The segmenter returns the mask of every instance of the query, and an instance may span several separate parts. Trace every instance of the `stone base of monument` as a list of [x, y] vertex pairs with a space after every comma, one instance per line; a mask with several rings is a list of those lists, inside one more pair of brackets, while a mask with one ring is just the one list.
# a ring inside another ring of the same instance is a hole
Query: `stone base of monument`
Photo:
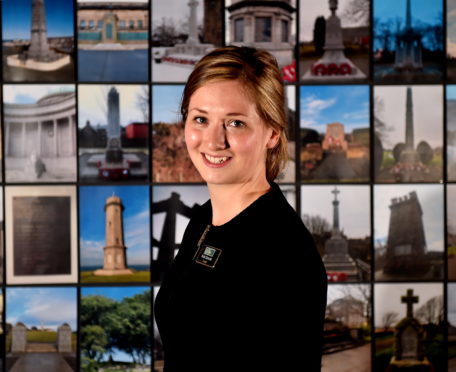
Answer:
[[337, 51], [331, 50], [329, 51], [325, 51], [323, 57], [313, 64], [309, 70], [301, 77], [307, 81], [323, 81], [327, 80], [332, 81], [338, 81], [366, 79], [366, 76], [352, 61], [345, 57], [343, 51]]
[[71, 59], [70, 56], [66, 55], [56, 60], [48, 62], [43, 62], [37, 61], [33, 59], [24, 59], [19, 56], [21, 55], [11, 55], [7, 57], [7, 64], [10, 66], [39, 71], [54, 71], [59, 69], [71, 63]]
[[157, 63], [165, 63], [176, 64], [192, 68], [202, 57], [213, 49], [214, 49], [214, 45], [210, 44], [187, 43], [185, 44], [177, 44], [171, 48], [167, 49], [163, 55], [154, 57]]
[[431, 364], [426, 357], [421, 361], [414, 359], [407, 359], [397, 360], [394, 356], [391, 360], [388, 370], [392, 372], [397, 371], [402, 371], [404, 370], [416, 372], [426, 372], [435, 371]]
[[106, 163], [105, 153], [94, 154], [89, 157], [87, 161], [87, 166], [83, 168], [80, 172], [80, 177], [98, 177], [100, 173], [103, 169], [115, 171], [121, 169], [128, 169], [128, 175], [132, 177], [142, 177], [147, 176], [147, 167], [144, 167], [142, 161], [136, 154], [128, 153], [123, 152], [123, 161], [120, 163]]
[[135, 270], [131, 269], [98, 269], [93, 272], [93, 275], [98, 276], [104, 276], [123, 275], [131, 275], [135, 273]]

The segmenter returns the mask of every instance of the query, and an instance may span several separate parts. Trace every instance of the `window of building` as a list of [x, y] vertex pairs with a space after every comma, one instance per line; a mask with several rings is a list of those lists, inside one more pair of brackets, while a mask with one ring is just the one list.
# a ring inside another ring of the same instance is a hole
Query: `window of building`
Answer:
[[80, 23], [80, 28], [83, 29], [86, 27], [86, 21], [85, 20], [81, 20]]
[[132, 29], [134, 29], [135, 25], [135, 24], [134, 20], [130, 20], [129, 24], [129, 28]]
[[288, 43], [289, 41], [289, 24], [288, 20], [282, 20], [281, 23], [281, 41], [285, 43]]
[[143, 28], [143, 21], [142, 20], [138, 20], [138, 28], [141, 29]]
[[272, 41], [272, 18], [270, 17], [256, 17], [255, 20], [255, 42], [268, 42]]
[[124, 29], [126, 28], [126, 22], [122, 20], [120, 21], [119, 22], [119, 28]]
[[94, 28], [94, 20], [89, 20], [89, 28], [92, 29]]
[[98, 20], [97, 24], [97, 28], [101, 29], [103, 26], [103, 21], [102, 20]]
[[234, 41], [237, 42], [243, 42], [244, 40], [244, 18], [239, 18], [234, 21]]

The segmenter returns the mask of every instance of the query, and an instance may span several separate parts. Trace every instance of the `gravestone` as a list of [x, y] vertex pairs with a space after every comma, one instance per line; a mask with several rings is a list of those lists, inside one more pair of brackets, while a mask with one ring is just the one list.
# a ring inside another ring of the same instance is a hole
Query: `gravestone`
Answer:
[[26, 333], [27, 331], [26, 326], [21, 322], [19, 322], [13, 327], [12, 332], [12, 339], [11, 352], [14, 353], [26, 352], [27, 341], [27, 337]]
[[70, 326], [66, 323], [65, 323], [58, 327], [57, 336], [57, 348], [59, 352], [72, 352], [72, 331]]

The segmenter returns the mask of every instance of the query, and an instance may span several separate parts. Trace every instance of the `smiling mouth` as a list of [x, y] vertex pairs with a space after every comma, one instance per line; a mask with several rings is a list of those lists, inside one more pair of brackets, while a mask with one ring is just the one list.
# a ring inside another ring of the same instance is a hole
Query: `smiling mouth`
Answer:
[[230, 157], [217, 157], [211, 156], [207, 154], [204, 154], [205, 159], [210, 163], [213, 164], [222, 164], [232, 158]]

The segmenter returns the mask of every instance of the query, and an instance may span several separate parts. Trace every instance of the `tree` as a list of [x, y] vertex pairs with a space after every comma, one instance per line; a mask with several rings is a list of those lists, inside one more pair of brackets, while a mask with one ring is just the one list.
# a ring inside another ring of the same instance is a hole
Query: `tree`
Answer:
[[370, 12], [370, 5], [368, 0], [349, 0], [344, 8], [341, 13], [342, 17], [352, 22], [362, 26], [367, 26], [369, 22]]
[[443, 319], [443, 298], [441, 294], [430, 299], [416, 310], [414, 316], [424, 323], [428, 324], [431, 323], [436, 324], [440, 324]]
[[158, 21], [156, 27], [154, 28], [152, 36], [154, 44], [158, 46], [171, 46], [175, 44], [175, 41], [178, 35], [178, 32], [174, 23], [173, 19], [171, 18], [162, 17], [160, 23]]
[[331, 232], [332, 229], [330, 224], [327, 220], [322, 217], [318, 215], [310, 215], [304, 214], [302, 218], [305, 225], [308, 229], [313, 235], [323, 235], [327, 233]]
[[325, 42], [326, 21], [324, 17], [322, 16], [318, 16], [320, 17], [317, 17], [314, 24], [313, 35], [313, 42], [316, 53], [321, 54], [323, 53], [323, 49]]
[[144, 123], [149, 121], [149, 99], [150, 99], [148, 86], [144, 85], [142, 85], [137, 93], [136, 98], [136, 105], [137, 107], [141, 112], [143, 119]]
[[382, 318], [382, 324], [384, 329], [386, 330], [390, 328], [395, 323], [396, 323], [398, 317], [398, 313], [396, 312], [388, 312], [384, 314]]
[[81, 347], [84, 353], [90, 360], [94, 360], [98, 362], [102, 360], [103, 355], [106, 351], [106, 347], [108, 343], [108, 340], [105, 332], [103, 328], [97, 325], [88, 325], [81, 328]]

